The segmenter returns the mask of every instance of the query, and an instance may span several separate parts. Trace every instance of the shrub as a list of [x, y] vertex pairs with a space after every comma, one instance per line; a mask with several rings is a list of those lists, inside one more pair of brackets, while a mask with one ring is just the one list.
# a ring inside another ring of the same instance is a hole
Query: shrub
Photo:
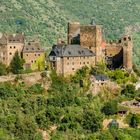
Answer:
[[102, 109], [102, 112], [106, 115], [112, 115], [118, 112], [118, 106], [117, 102], [113, 100], [114, 101], [110, 101], [106, 103]]

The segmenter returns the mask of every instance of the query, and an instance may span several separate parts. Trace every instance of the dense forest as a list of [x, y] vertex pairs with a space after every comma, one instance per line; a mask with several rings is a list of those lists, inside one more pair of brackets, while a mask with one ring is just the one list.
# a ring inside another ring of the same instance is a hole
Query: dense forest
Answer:
[[86, 67], [80, 70], [73, 76], [65, 78], [57, 76], [55, 72], [51, 73], [50, 77], [46, 77], [44, 73], [42, 75], [46, 82], [51, 81], [51, 85], [47, 92], [40, 83], [30, 86], [23, 82], [21, 77], [18, 76], [13, 82], [7, 82], [0, 85], [0, 139], [5, 140], [43, 140], [41, 131], [46, 132], [49, 139], [56, 140], [117, 140], [139, 140], [140, 136], [140, 129], [137, 128], [140, 124], [140, 114], [132, 114], [130, 113], [126, 115], [126, 122], [130, 127], [122, 129], [117, 127], [119, 125], [112, 125], [108, 126], [108, 129], [103, 129], [103, 120], [111, 118], [117, 119], [119, 117], [116, 113], [119, 108], [119, 102], [125, 100], [140, 99], [140, 91], [135, 91], [133, 84], [128, 84], [120, 90], [114, 92], [107, 90], [105, 90], [98, 95], [94, 96], [93, 94], [87, 92], [89, 88], [90, 84], [89, 79], [91, 74], [100, 73], [106, 73], [113, 81], [117, 81], [118, 84], [121, 85], [128, 82], [136, 82], [137, 79], [135, 75], [128, 74], [127, 72], [120, 70], [113, 71], [111, 72], [103, 66], [99, 66], [98, 69], [94, 68], [90, 69]]
[[135, 48], [134, 53], [134, 61], [136, 64], [140, 64], [139, 59], [139, 43], [138, 43], [140, 39], [139, 34], [135, 34], [135, 31], [139, 32], [140, 27], [139, 22], [140, 24], [140, 17], [138, 13], [140, 9], [140, 0], [123, 0], [125, 1], [119, 0], [109, 0], [105, 2], [102, 0], [69, 0], [71, 1], [65, 0], [5, 0], [0, 0], [0, 32], [24, 32], [25, 35], [32, 36], [34, 35], [39, 37], [41, 41], [43, 46], [48, 48], [54, 43], [56, 43], [58, 37], [66, 39], [67, 25], [68, 21], [79, 21], [83, 24], [89, 24], [93, 19], [97, 25], [98, 24], [103, 26], [104, 33], [104, 37], [109, 40], [116, 39], [122, 36], [126, 32], [130, 32], [134, 37]]

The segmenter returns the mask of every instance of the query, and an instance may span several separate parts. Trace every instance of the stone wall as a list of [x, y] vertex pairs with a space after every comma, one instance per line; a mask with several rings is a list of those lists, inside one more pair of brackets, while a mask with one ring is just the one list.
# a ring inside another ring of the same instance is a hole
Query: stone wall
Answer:
[[74, 74], [76, 71], [84, 66], [95, 66], [95, 58], [94, 56], [92, 57], [68, 57], [58, 58], [57, 61], [57, 65], [56, 67], [57, 73], [67, 75]]

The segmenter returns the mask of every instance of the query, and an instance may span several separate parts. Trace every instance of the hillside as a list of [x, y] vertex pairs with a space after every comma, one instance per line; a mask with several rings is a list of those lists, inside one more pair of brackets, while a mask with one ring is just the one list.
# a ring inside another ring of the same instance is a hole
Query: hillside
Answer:
[[[104, 0], [69, 0], [71, 1], [65, 0], [5, 0], [0, 0], [1, 5], [0, 6], [0, 32], [23, 32], [27, 35], [38, 35], [42, 42], [43, 46], [50, 46], [55, 43], [58, 37], [62, 38], [66, 38], [67, 22], [70, 21], [79, 21], [84, 24], [89, 24], [93, 18], [97, 24], [101, 24], [104, 28], [105, 38], [110, 39], [114, 39], [120, 37], [123, 33], [124, 35], [125, 29], [129, 32], [129, 28], [132, 31], [138, 31], [139, 27], [137, 26], [140, 22], [140, 15], [137, 13], [140, 9], [140, 0], [124, 0], [122, 3], [122, 0], [109, 0], [105, 2]], [[135, 54], [134, 58], [136, 63], [140, 65], [138, 54]], [[136, 49], [139, 47], [138, 43], [139, 37], [136, 37], [135, 42]]]

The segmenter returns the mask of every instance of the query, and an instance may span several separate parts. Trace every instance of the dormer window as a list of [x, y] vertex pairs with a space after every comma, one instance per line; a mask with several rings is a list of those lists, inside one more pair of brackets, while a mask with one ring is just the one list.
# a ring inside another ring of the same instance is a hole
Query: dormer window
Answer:
[[126, 37], [124, 37], [124, 41], [126, 41]]
[[71, 52], [69, 50], [68, 54], [71, 55]]

